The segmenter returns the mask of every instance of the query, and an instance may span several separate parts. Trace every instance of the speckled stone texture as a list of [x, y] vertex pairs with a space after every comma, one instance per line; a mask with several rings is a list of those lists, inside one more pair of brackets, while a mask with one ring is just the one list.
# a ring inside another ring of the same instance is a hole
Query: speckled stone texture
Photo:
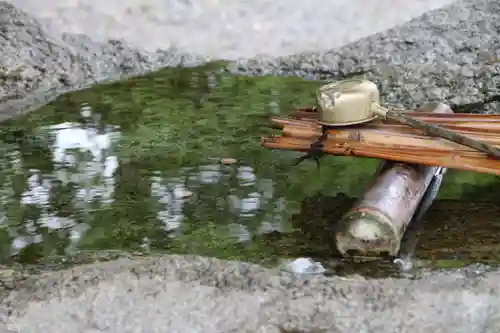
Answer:
[[428, 13], [401, 26], [370, 36], [338, 49], [325, 52], [311, 52], [282, 58], [254, 59], [240, 61], [233, 65], [235, 69], [252, 74], [284, 74], [318, 76], [337, 79], [352, 75], [366, 74], [368, 78], [378, 83], [387, 102], [402, 107], [412, 108], [426, 101], [441, 101], [454, 107], [456, 111], [475, 112], [497, 112], [497, 102], [500, 98], [499, 88], [500, 78], [500, 2], [487, 0], [458, 1], [451, 5]]
[[[84, 9], [72, 9], [71, 5], [84, 3], [74, 0], [52, 13], [54, 24], [48, 25], [50, 12], [40, 10], [40, 20], [4, 2], [0, 2], [0, 46], [3, 51], [0, 63], [3, 83], [0, 88], [0, 114], [5, 116], [33, 107], [52, 98], [60, 92], [85, 86], [99, 81], [116, 79], [126, 76], [145, 73], [166, 66], [182, 64], [191, 65], [216, 57], [244, 59], [232, 63], [230, 67], [235, 73], [297, 75], [308, 77], [322, 76], [335, 79], [358, 74], [365, 74], [380, 85], [384, 98], [389, 103], [410, 108], [427, 101], [439, 100], [451, 105], [458, 111], [496, 112], [498, 93], [498, 58], [499, 3], [492, 0], [474, 0], [458, 1], [453, 4], [425, 14], [410, 22], [346, 45], [349, 29], [343, 24], [335, 26], [323, 16], [313, 19], [318, 25], [306, 24], [304, 29], [315, 41], [319, 35], [325, 40], [323, 48], [312, 52], [301, 52], [311, 48], [300, 42], [307, 37], [295, 32], [301, 25], [288, 22], [289, 30], [281, 26], [271, 29], [262, 45], [244, 38], [255, 33], [247, 23], [248, 31], [241, 30], [240, 44], [218, 45], [216, 54], [210, 47], [203, 48], [194, 42], [178, 48], [166, 40], [164, 50], [152, 51], [130, 45], [138, 43], [137, 35], [132, 33], [130, 39], [104, 40], [105, 36], [127, 37], [116, 33], [100, 33], [98, 29], [93, 37], [77, 32], [86, 31], [80, 18], [78, 29], [62, 24]], [[223, 41], [228, 24], [237, 25], [239, 17], [237, 8], [221, 1], [217, 8], [229, 7], [226, 21], [212, 18], [207, 26], [207, 38], [216, 34]], [[195, 25], [192, 30], [187, 23], [183, 24], [186, 42], [199, 30], [200, 22], [193, 18], [185, 19]], [[296, 38], [295, 55], [276, 57], [288, 45]], [[160, 21], [147, 21], [147, 25], [153, 27], [154, 22], [163, 30], [181, 19]], [[15, 0], [35, 13], [41, 3], [29, 0]], [[108, 16], [97, 16], [86, 29], [90, 31], [93, 26], [101, 27], [104, 23], [95, 20], [108, 18], [110, 8], [105, 7]], [[286, 13], [281, 5], [273, 9], [276, 20]], [[355, 21], [357, 36], [367, 35], [367, 30]], [[160, 44], [151, 45], [150, 39], [157, 35], [151, 33], [143, 38], [149, 49]], [[139, 30], [143, 21], [129, 20], [127, 24], [131, 31], [135, 23]], [[422, 13], [422, 8], [415, 6], [404, 10]], [[267, 13], [261, 21], [271, 21], [272, 15]], [[251, 4], [242, 1], [240, 11]], [[179, 13], [191, 13], [183, 6]], [[344, 20], [342, 13], [333, 16]], [[116, 23], [110, 31], [118, 30]], [[84, 12], [93, 9], [89, 4]], [[253, 56], [260, 53], [268, 55]]]
[[121, 79], [120, 78], [149, 72], [165, 66], [175, 66], [181, 63], [191, 64], [200, 62], [202, 58], [194, 59], [189, 55], [177, 52], [161, 51], [150, 53], [129, 47], [126, 42], [120, 41], [97, 42], [84, 35], [50, 31], [45, 29], [34, 17], [6, 2], [0, 0], [0, 120], [31, 109], [51, 100], [63, 92], [82, 88], [98, 82]]
[[123, 259], [112, 262], [83, 266], [70, 270], [51, 274], [43, 278], [25, 282], [28, 287], [12, 293], [3, 299], [4, 321], [8, 332], [63, 332], [68, 333], [113, 332], [279, 332], [283, 330], [297, 332], [410, 332], [414, 333], [435, 332], [445, 333], [496, 332], [500, 330], [500, 305], [498, 289], [499, 273], [479, 273], [471, 269], [453, 273], [425, 275], [419, 280], [366, 280], [360, 277], [346, 278], [328, 278], [320, 276], [305, 278], [281, 274], [256, 265], [190, 256], [167, 256], [157, 259]]

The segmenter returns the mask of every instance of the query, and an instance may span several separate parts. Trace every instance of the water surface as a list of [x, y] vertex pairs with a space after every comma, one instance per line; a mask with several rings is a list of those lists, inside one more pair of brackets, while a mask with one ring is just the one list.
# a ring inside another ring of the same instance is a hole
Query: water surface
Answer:
[[[313, 257], [336, 271], [375, 275], [384, 271], [379, 264], [358, 264], [337, 259], [333, 242], [332, 225], [352, 204], [371, 178], [379, 162], [371, 159], [336, 157], [324, 158], [319, 171], [311, 161], [292, 167], [299, 154], [266, 150], [260, 146], [259, 136], [269, 134], [265, 118], [274, 115], [284, 115], [301, 106], [314, 104], [314, 89], [324, 82], [290, 77], [236, 77], [224, 72], [222, 63], [212, 63], [200, 67], [166, 69], [150, 75], [64, 95], [30, 115], [1, 124], [0, 161], [0, 258], [4, 264], [55, 265], [107, 257], [113, 253], [189, 253], [250, 261], [272, 265], [286, 258]], [[429, 213], [416, 256], [435, 267], [459, 266], [477, 262], [493, 265], [499, 261], [500, 209], [497, 193], [500, 185], [496, 177], [463, 172], [450, 171], [446, 177], [439, 199]]]

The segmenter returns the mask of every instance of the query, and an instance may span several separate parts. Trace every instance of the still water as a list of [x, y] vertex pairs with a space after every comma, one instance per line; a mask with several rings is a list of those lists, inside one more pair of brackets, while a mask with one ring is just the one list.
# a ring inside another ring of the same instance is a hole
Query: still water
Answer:
[[[264, 125], [268, 116], [288, 113], [298, 107], [314, 103], [314, 89], [323, 82], [287, 77], [235, 77], [223, 71], [223, 64], [213, 63], [192, 69], [172, 68], [142, 77], [64, 95], [32, 114], [0, 124], [0, 260], [5, 264], [49, 265], [106, 258], [112, 253], [190, 253], [273, 264], [285, 258], [312, 257], [336, 271], [364, 274], [368, 271], [383, 271], [381, 264], [362, 264], [336, 259], [331, 227], [361, 193], [378, 165], [378, 161], [358, 158], [325, 158], [319, 171], [309, 161], [292, 168], [296, 153], [265, 150], [259, 146], [259, 136], [270, 132]], [[430, 210], [415, 256], [434, 267], [454, 267], [476, 262], [495, 264], [500, 260], [500, 205], [496, 194], [500, 188], [500, 182], [492, 176], [450, 171], [446, 177], [439, 199]]]

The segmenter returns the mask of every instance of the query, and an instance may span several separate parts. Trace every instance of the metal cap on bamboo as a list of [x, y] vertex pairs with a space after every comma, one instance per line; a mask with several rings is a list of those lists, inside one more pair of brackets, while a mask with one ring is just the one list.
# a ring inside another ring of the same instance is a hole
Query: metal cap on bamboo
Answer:
[[367, 122], [373, 120], [376, 116], [371, 109], [371, 106], [380, 102], [380, 98], [378, 89], [375, 83], [367, 80], [357, 79], [345, 80], [328, 84], [319, 88], [316, 93], [317, 101], [319, 112], [319, 122], [325, 125], [334, 126], [343, 126]]

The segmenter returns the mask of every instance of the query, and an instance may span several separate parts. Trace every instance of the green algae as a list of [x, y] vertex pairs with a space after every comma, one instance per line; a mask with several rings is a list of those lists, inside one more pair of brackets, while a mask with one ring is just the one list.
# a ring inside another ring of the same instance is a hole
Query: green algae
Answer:
[[[3, 186], [1, 208], [6, 217], [0, 228], [0, 256], [5, 263], [45, 264], [77, 258], [80, 253], [119, 251], [130, 253], [190, 253], [271, 264], [288, 257], [309, 256], [323, 260], [335, 258], [331, 226], [352, 204], [352, 198], [360, 195], [378, 165], [378, 160], [342, 157], [324, 157], [320, 171], [309, 161], [292, 168], [292, 164], [298, 153], [264, 150], [260, 145], [259, 136], [269, 133], [265, 125], [269, 116], [287, 114], [298, 107], [313, 105], [315, 89], [324, 82], [291, 77], [254, 77], [234, 76], [225, 71], [223, 61], [192, 68], [168, 68], [146, 76], [133, 78], [117, 83], [97, 85], [89, 89], [64, 95], [33, 113], [1, 124], [2, 167], [0, 181]], [[495, 193], [500, 183], [496, 177], [450, 170], [441, 190], [437, 207], [431, 210], [426, 226], [431, 226], [416, 253], [423, 259], [444, 256], [444, 262], [471, 260], [497, 262], [480, 251], [466, 251], [487, 239], [494, 247], [500, 214], [495, 208], [498, 201]], [[82, 173], [82, 166], [92, 162], [92, 156], [78, 149], [67, 149], [77, 162], [73, 167], [53, 162], [55, 137], [47, 128], [62, 123], [80, 124], [101, 134], [113, 131], [120, 133], [102, 156], [116, 156], [119, 166], [113, 171], [114, 187], [111, 201], [106, 203], [102, 196], [85, 202], [77, 198], [78, 192], [103, 183], [107, 179], [101, 174], [86, 177], [84, 181], [61, 181], [61, 170], [74, 177]], [[22, 198], [32, 176], [37, 174], [39, 183], [49, 190], [49, 198], [42, 204], [22, 204]], [[151, 188], [160, 186], [171, 195], [181, 187], [185, 189], [182, 206], [153, 194]], [[456, 220], [463, 221], [454, 227], [474, 236], [471, 244], [449, 239], [458, 235], [446, 229]], [[41, 219], [45, 215], [67, 220], [67, 224], [54, 229]], [[217, 177], [217, 182], [200, 182], [200, 173], [206, 169]], [[17, 237], [28, 243], [14, 254], [10, 246]], [[462, 201], [485, 213], [464, 213]], [[245, 202], [257, 199], [260, 203], [249, 211], [242, 208]], [[220, 165], [217, 161], [229, 157], [237, 161], [232, 165]], [[178, 217], [177, 228], [167, 228], [165, 220], [174, 220]], [[466, 223], [478, 226], [479, 236], [467, 229]], [[263, 224], [279, 226], [275, 231], [262, 231]], [[447, 248], [463, 254], [454, 256], [439, 250]], [[83, 116], [81, 111], [86, 108], [92, 109], [92, 116]], [[250, 179], [242, 179], [241, 170], [252, 174]], [[244, 238], [234, 228], [245, 228]], [[162, 210], [169, 217], [160, 217]]]

